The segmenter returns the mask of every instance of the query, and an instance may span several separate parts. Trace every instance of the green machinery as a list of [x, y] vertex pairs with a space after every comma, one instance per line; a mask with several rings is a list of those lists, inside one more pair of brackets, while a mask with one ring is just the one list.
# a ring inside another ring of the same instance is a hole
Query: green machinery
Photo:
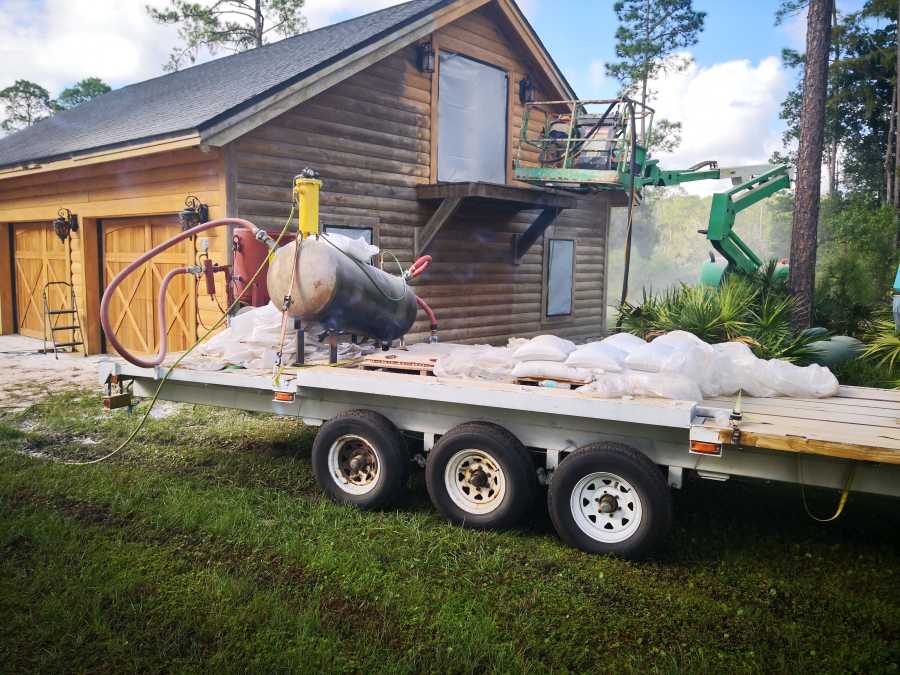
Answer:
[[[716, 161], [706, 161], [686, 169], [665, 171], [646, 151], [652, 133], [654, 110], [628, 98], [606, 100], [537, 102], [526, 104], [519, 146], [514, 163], [514, 174], [517, 180], [543, 186], [583, 192], [613, 190], [629, 192], [629, 218], [645, 187], [678, 185], [701, 180], [731, 179], [733, 188], [714, 195], [707, 229], [701, 231], [726, 262], [718, 263], [712, 260], [705, 263], [701, 272], [701, 283], [717, 286], [726, 271], [755, 272], [764, 263], [734, 231], [736, 215], [740, 212], [790, 185], [789, 168], [785, 165], [764, 165], [730, 168], [719, 167]], [[787, 265], [779, 264], [777, 275], [787, 276]]]

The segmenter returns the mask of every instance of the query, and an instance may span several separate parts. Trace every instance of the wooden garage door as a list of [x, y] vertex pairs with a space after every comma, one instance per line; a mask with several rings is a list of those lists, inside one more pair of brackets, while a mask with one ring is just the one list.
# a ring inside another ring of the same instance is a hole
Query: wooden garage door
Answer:
[[[46, 283], [52, 281], [70, 281], [66, 252], [67, 243], [63, 243], [55, 234], [50, 223], [15, 224], [13, 228], [14, 272], [15, 276], [17, 329], [20, 334], [35, 337], [43, 337], [44, 311], [42, 294]], [[51, 308], [62, 308], [70, 305], [65, 288], [60, 286], [51, 286], [48, 298]]]
[[[162, 253], [133, 273], [117, 288], [110, 304], [110, 316], [116, 336], [128, 350], [138, 354], [152, 354], [157, 352], [160, 338], [156, 314], [156, 298], [163, 279], [168, 272], [178, 267], [192, 265], [194, 259], [192, 242], [186, 240]], [[104, 288], [115, 275], [145, 252], [180, 232], [179, 220], [174, 216], [102, 220], [102, 244]], [[175, 278], [169, 287], [166, 304], [168, 347], [170, 351], [184, 350], [196, 340], [194, 278], [190, 275], [182, 275]]]

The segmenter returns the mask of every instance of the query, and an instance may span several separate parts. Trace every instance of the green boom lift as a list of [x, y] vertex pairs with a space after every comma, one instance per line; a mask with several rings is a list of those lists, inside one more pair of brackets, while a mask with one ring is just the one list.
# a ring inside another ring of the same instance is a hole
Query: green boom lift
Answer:
[[[701, 283], [718, 286], [725, 272], [738, 271], [752, 274], [764, 264], [734, 230], [736, 216], [740, 212], [790, 185], [789, 168], [785, 165], [761, 165], [748, 167], [722, 168], [714, 161], [707, 161], [683, 170], [664, 170], [647, 153], [647, 140], [651, 138], [654, 110], [628, 98], [610, 100], [526, 102], [519, 145], [514, 164], [515, 179], [533, 184], [582, 192], [613, 190], [629, 192], [629, 218], [645, 187], [678, 185], [694, 181], [730, 178], [734, 186], [729, 191], [714, 194], [707, 230], [700, 230], [726, 261], [723, 265], [712, 260], [705, 263], [701, 272]], [[530, 130], [533, 118], [544, 118], [533, 135]], [[787, 276], [787, 265], [780, 264], [777, 275]]]

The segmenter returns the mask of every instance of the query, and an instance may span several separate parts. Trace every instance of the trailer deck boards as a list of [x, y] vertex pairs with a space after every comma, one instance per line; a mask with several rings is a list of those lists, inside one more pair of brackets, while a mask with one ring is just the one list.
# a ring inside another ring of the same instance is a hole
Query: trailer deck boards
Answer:
[[[841, 387], [837, 396], [824, 399], [786, 398], [756, 398], [742, 397], [743, 420], [740, 426], [740, 444], [744, 446], [884, 463], [900, 464], [900, 392], [863, 387]], [[702, 405], [718, 408], [733, 409], [737, 397], [732, 396], [705, 400]], [[723, 442], [730, 442], [731, 429], [720, 429], [720, 437]]]
[[[179, 368], [170, 375], [170, 384], [193, 383], [207, 388], [255, 391], [261, 398], [256, 409], [303, 416], [303, 397], [321, 398], [317, 391], [330, 390], [352, 394], [533, 413], [686, 430], [699, 427], [717, 435], [721, 443], [732, 444], [732, 429], [724, 420], [735, 405], [736, 396], [708, 399], [700, 403], [650, 398], [603, 399], [573, 390], [470, 380], [458, 380], [394, 372], [364, 370], [357, 367], [312, 366], [285, 369], [279, 387], [274, 387], [270, 371], [229, 370], [212, 372]], [[900, 392], [843, 386], [836, 397], [824, 399], [742, 397], [743, 420], [740, 426], [740, 443], [742, 447], [900, 465]], [[123, 375], [148, 380], [160, 380], [165, 369], [142, 369], [118, 360], [109, 362], [104, 372], [114, 367]], [[300, 406], [291, 413], [281, 404], [270, 402], [275, 389], [295, 391]], [[210, 404], [226, 405], [220, 392]]]

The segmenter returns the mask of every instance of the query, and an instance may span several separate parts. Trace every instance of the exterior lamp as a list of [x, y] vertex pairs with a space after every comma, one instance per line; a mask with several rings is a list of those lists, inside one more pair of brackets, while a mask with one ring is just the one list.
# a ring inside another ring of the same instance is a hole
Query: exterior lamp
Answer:
[[429, 42], [420, 43], [417, 48], [417, 55], [418, 67], [421, 72], [429, 74], [433, 73], [435, 69], [435, 52], [432, 44], [429, 40]]
[[58, 216], [52, 223], [54, 231], [63, 243], [69, 237], [70, 233], [78, 231], [78, 225], [77, 216], [71, 213], [70, 209], [64, 208], [58, 209]]
[[179, 214], [179, 218], [182, 232], [198, 225], [209, 221], [209, 207], [192, 194], [185, 198], [185, 207]]
[[527, 76], [519, 81], [519, 99], [522, 104], [532, 103], [535, 99], [535, 88], [531, 78]]

